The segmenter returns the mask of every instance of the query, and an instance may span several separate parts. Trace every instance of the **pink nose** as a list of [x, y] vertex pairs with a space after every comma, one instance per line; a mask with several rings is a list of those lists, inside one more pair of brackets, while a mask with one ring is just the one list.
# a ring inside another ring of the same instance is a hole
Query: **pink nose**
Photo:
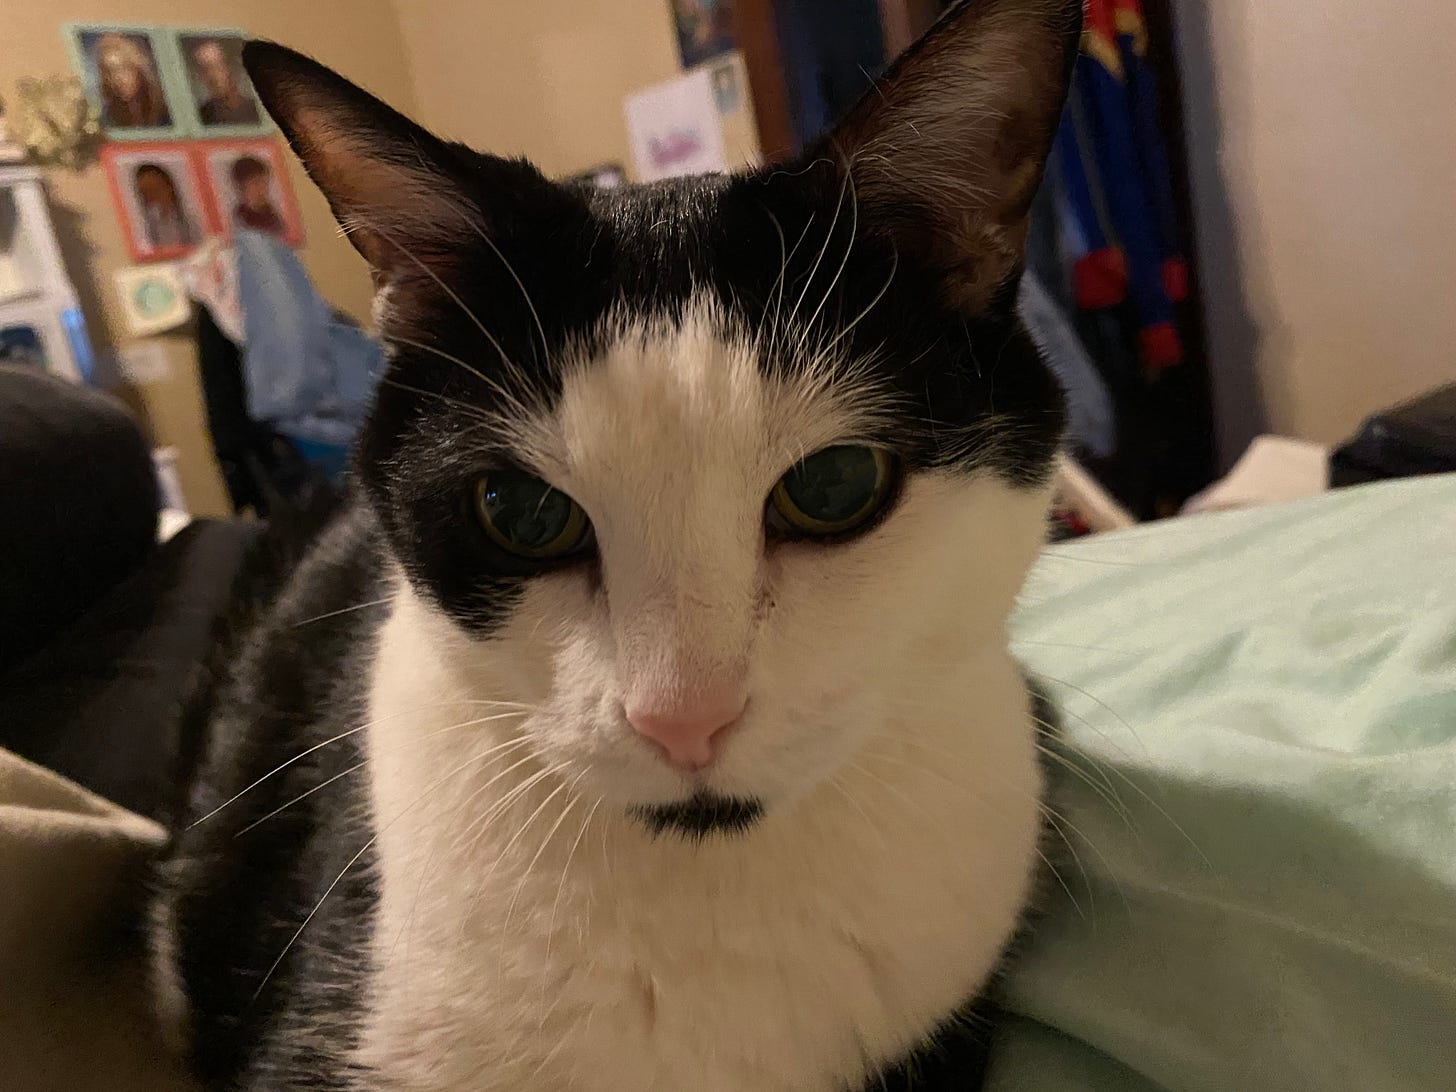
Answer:
[[733, 688], [701, 694], [685, 700], [655, 700], [651, 697], [633, 697], [628, 700], [625, 710], [627, 719], [637, 733], [657, 746], [669, 764], [689, 772], [702, 770], [712, 763], [721, 734], [741, 716], [747, 700], [740, 690]]

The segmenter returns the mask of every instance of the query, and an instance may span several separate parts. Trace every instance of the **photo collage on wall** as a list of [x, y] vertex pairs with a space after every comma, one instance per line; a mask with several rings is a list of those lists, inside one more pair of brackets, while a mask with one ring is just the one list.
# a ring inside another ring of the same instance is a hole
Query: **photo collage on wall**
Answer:
[[130, 253], [137, 263], [182, 259], [211, 236], [231, 238], [238, 227], [261, 231], [295, 247], [303, 242], [302, 225], [281, 146], [242, 66], [241, 53], [247, 35], [236, 29], [123, 25], [71, 24], [65, 30], [73, 61], [88, 95], [98, 111], [108, 141], [100, 154]]

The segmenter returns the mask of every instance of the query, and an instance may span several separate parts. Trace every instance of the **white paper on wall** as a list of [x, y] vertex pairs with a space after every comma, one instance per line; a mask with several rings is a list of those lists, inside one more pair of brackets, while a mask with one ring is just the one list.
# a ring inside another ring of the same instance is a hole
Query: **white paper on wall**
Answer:
[[627, 96], [624, 105], [630, 145], [637, 179], [643, 182], [684, 175], [726, 171], [728, 167], [724, 138], [711, 71], [706, 67]]

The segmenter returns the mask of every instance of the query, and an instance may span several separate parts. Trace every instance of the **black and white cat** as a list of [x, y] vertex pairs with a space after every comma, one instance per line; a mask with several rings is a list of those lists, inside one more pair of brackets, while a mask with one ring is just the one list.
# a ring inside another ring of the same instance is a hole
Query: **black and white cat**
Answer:
[[1027, 220], [1078, 44], [1082, 0], [978, 0], [955, 9], [814, 151], [792, 166], [604, 191], [549, 182], [531, 166], [443, 142], [320, 65], [274, 44], [249, 44], [244, 59], [260, 95], [374, 271], [390, 365], [357, 456], [358, 493], [229, 647], [229, 668], [204, 701], [205, 730], [156, 910], [158, 970], [181, 1003], [195, 1071], [213, 1088], [393, 1090], [816, 1090], [968, 1086], [972, 1082], [952, 1029], [986, 988], [1023, 916], [1037, 868], [1043, 785], [1028, 691], [1002, 628], [1045, 532], [1050, 471], [1063, 420], [1058, 390], [1014, 311]]

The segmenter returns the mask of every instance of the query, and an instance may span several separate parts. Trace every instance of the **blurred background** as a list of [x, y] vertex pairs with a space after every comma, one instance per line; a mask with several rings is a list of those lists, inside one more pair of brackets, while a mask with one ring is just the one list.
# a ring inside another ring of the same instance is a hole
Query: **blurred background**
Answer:
[[[270, 37], [314, 55], [440, 133], [500, 154], [524, 153], [553, 176], [588, 176], [598, 185], [782, 159], [806, 147], [940, 11], [935, 0], [217, 0], [3, 0], [0, 30], [0, 358], [113, 391], [133, 410], [156, 454], [167, 508], [201, 517], [255, 509], [308, 473], [337, 474], [367, 391], [370, 279], [253, 98], [236, 60], [244, 36]], [[1023, 303], [1065, 358], [1081, 462], [1135, 519], [1170, 515], [1232, 467], [1256, 437], [1271, 435], [1321, 453], [1354, 435], [1367, 417], [1456, 380], [1456, 109], [1456, 4], [1415, 0], [1387, 12], [1353, 0], [1089, 0], [1083, 59], [1038, 213], [1030, 267], [1038, 292]], [[248, 301], [288, 312], [269, 338], [248, 321]], [[256, 285], [285, 276], [295, 288], [286, 305], [259, 299]]]

